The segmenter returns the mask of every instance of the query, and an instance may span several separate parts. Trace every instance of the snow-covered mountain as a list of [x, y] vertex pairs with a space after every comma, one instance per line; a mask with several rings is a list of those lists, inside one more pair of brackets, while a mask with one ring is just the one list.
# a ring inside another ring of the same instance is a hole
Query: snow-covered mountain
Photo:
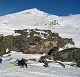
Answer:
[[[33, 29], [37, 28], [40, 29], [44, 29], [51, 30], [51, 31], [59, 33], [60, 36], [66, 38], [71, 38], [75, 41], [75, 45], [78, 47], [80, 47], [80, 25], [79, 27], [80, 23], [80, 14], [76, 15], [72, 15], [63, 17], [61, 17], [54, 15], [49, 14], [39, 10], [35, 8], [33, 9], [31, 9], [16, 13], [3, 16], [0, 17], [0, 34], [3, 34], [4, 36], [11, 35], [20, 35], [14, 32], [16, 31], [13, 30], [26, 29]], [[3, 57], [1, 57], [3, 61], [0, 65], [1, 66], [0, 69], [0, 77], [10, 77], [8, 76], [15, 77], [19, 77], [17, 76], [24, 77], [53, 77], [80, 77], [80, 68], [78, 68], [70, 66], [71, 62], [63, 62], [63, 63], [65, 66], [65, 68], [64, 68], [59, 64], [53, 61], [54, 62], [49, 63], [49, 67], [43, 67], [43, 63], [33, 62], [34, 61], [30, 61], [28, 62], [32, 64], [30, 65], [35, 65], [35, 67], [29, 68], [21, 68], [14, 66], [11, 65], [11, 62], [13, 62], [17, 59], [21, 59], [22, 57], [26, 59], [31, 59], [35, 58], [38, 59], [42, 56], [39, 54], [22, 54], [21, 52], [17, 52], [13, 51], [8, 54], [4, 54]], [[68, 44], [64, 47], [73, 47], [69, 44]], [[6, 56], [7, 55], [9, 56]]]
[[71, 14], [68, 16], [60, 17], [55, 15], [47, 14], [49, 13], [44, 13], [44, 12], [39, 10], [35, 8], [27, 10], [26, 10], [16, 13], [3, 16], [0, 17], [0, 34], [3, 34], [4, 36], [11, 35], [17, 35], [14, 31], [14, 30], [25, 29], [33, 29], [37, 28], [40, 29], [44, 29], [51, 30], [51, 31], [59, 33], [60, 36], [66, 38], [72, 38], [75, 43], [75, 46], [80, 47], [80, 38], [79, 40], [80, 36], [80, 14], [75, 15], [71, 15]]

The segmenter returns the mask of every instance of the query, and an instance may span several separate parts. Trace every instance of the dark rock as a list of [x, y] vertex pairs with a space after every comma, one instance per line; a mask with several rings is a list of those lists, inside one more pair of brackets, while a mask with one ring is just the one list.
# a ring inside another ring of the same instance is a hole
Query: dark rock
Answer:
[[54, 59], [64, 61], [68, 61], [75, 62], [76, 59], [80, 58], [80, 48], [67, 48], [69, 49], [65, 49], [59, 52], [58, 52], [54, 55]]

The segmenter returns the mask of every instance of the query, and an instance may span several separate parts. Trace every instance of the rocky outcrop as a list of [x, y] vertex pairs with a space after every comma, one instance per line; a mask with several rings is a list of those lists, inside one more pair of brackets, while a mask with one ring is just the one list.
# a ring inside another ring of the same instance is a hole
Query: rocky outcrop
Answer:
[[80, 57], [80, 48], [67, 48], [69, 49], [65, 49], [59, 52], [58, 52], [54, 55], [54, 59], [57, 60], [65, 61], [76, 62]]
[[33, 29], [26, 29], [22, 30], [15, 30], [15, 33], [19, 33], [21, 35], [16, 36], [8, 35], [10, 36], [5, 36], [5, 37], [1, 35], [0, 36], [0, 54], [2, 54], [6, 52], [4, 51], [8, 48], [10, 49], [8, 50], [13, 50], [19, 52], [20, 51], [27, 54], [28, 53], [33, 53], [33, 54], [37, 53], [41, 54], [44, 53], [48, 54], [48, 53], [50, 50], [51, 49], [56, 46], [58, 46], [58, 48], [63, 47], [65, 44], [70, 43], [74, 44], [73, 40], [70, 38], [61, 38], [58, 33], [51, 32], [51, 30], [47, 30]]

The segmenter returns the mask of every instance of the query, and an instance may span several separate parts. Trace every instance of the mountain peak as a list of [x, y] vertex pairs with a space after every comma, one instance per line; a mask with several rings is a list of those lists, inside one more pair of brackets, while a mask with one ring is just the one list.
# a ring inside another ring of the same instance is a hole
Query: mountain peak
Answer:
[[33, 8], [31, 9], [27, 9], [30, 11], [41, 11], [36, 8]]
[[41, 11], [36, 8], [31, 8], [33, 9], [29, 9], [22, 11], [25, 13], [34, 14], [38, 15], [36, 14], [41, 14], [41, 15], [46, 13], [42, 11]]

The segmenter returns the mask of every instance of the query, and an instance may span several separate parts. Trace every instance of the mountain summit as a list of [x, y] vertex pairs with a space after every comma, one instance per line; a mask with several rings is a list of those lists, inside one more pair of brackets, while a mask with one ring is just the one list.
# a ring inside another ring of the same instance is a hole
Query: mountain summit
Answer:
[[48, 14], [44, 12], [37, 9], [38, 8], [32, 8], [34, 9], [29, 9], [22, 11], [15, 13], [13, 14], [23, 14], [21, 15], [26, 14], [30, 14], [37, 15], [41, 15]]
[[40, 14], [38, 15], [45, 14], [44, 12], [39, 10], [35, 8], [34, 8], [32, 9], [31, 9], [23, 11], [23, 12], [27, 13], [36, 14], [34, 15]]

